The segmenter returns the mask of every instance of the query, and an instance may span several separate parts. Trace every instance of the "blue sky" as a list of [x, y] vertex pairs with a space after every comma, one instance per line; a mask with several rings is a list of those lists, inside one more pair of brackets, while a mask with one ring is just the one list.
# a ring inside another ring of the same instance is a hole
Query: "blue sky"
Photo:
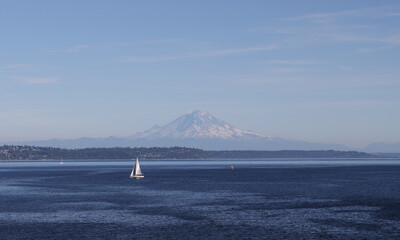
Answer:
[[127, 136], [157, 124], [162, 125], [193, 109], [205, 110], [237, 127], [279, 137], [312, 141], [341, 143], [354, 147], [360, 147], [372, 142], [400, 142], [400, 2], [396, 1], [233, 1], [40, 1], [0, 0], [0, 141], [57, 138]]

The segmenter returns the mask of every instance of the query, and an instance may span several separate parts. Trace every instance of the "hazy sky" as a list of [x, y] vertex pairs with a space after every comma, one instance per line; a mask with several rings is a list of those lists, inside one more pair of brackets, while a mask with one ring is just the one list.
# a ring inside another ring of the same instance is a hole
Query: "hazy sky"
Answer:
[[155, 125], [163, 125], [193, 109], [204, 110], [237, 127], [279, 137], [312, 141], [341, 143], [356, 147], [373, 142], [400, 142], [400, 1], [337, 1], [324, 0], [306, 1], [237, 1], [233, 0], [221, 1], [120, 1], [40, 1], [0, 0], [0, 141], [57, 138], [127, 136]]

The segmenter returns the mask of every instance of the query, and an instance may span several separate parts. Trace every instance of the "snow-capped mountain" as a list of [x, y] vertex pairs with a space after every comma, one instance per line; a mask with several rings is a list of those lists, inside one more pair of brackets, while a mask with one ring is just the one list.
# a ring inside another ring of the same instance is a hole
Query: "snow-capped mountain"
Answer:
[[216, 118], [207, 112], [203, 111], [192, 111], [161, 127], [156, 126], [146, 131], [134, 134], [130, 139], [141, 146], [180, 146], [200, 148], [208, 150], [330, 150], [328, 149], [343, 150], [347, 148], [337, 144], [325, 144], [311, 143], [303, 141], [291, 140], [268, 136], [251, 131], [240, 130], [223, 121]]
[[134, 134], [131, 138], [143, 138], [148, 139], [167, 138], [176, 139], [199, 138], [228, 139], [243, 138], [263, 138], [267, 136], [254, 132], [241, 130], [234, 127], [223, 121], [216, 118], [207, 112], [203, 111], [191, 111], [168, 124], [162, 127], [156, 126], [144, 132]]
[[176, 146], [200, 148], [206, 150], [349, 150], [344, 145], [335, 144], [313, 143], [304, 141], [285, 139], [265, 135], [251, 131], [246, 131], [238, 129], [225, 122], [214, 117], [207, 112], [201, 111], [192, 111], [161, 127], [156, 126], [146, 131], [137, 133], [129, 137], [86, 138], [84, 137], [76, 139], [53, 139], [40, 141], [16, 142], [2, 143], [4, 144], [46, 146], [69, 148], [106, 147], [169, 147]]

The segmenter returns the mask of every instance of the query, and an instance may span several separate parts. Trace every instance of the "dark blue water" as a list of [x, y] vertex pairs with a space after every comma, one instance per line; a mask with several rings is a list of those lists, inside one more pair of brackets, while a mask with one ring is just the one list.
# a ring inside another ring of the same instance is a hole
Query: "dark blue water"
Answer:
[[[63, 166], [56, 162], [17, 162], [0, 163], [0, 239], [134, 239], [138, 238], [151, 239], [363, 239], [400, 239], [400, 166], [398, 162], [356, 161], [352, 162], [300, 160], [294, 163], [290, 162], [256, 161], [247, 163], [242, 161], [220, 161], [212, 164], [207, 161], [191, 162], [174, 161], [164, 162], [154, 161], [142, 162], [142, 169], [145, 175], [145, 179], [133, 180], [129, 178], [132, 162], [65, 162]], [[232, 172], [229, 167], [232, 163], [236, 166]]]

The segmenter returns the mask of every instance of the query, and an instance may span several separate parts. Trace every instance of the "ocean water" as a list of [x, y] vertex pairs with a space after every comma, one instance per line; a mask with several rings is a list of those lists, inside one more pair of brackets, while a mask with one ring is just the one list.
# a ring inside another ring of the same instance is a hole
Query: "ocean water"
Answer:
[[[0, 239], [192, 239], [400, 239], [400, 161], [387, 159], [353, 160], [326, 159], [322, 160], [301, 159], [297, 160], [283, 159], [268, 160], [166, 161], [142, 161], [141, 166], [146, 178], [138, 180], [128, 178], [134, 161], [65, 161], [62, 165], [55, 161], [0, 162]], [[229, 169], [232, 164], [235, 170]]]

